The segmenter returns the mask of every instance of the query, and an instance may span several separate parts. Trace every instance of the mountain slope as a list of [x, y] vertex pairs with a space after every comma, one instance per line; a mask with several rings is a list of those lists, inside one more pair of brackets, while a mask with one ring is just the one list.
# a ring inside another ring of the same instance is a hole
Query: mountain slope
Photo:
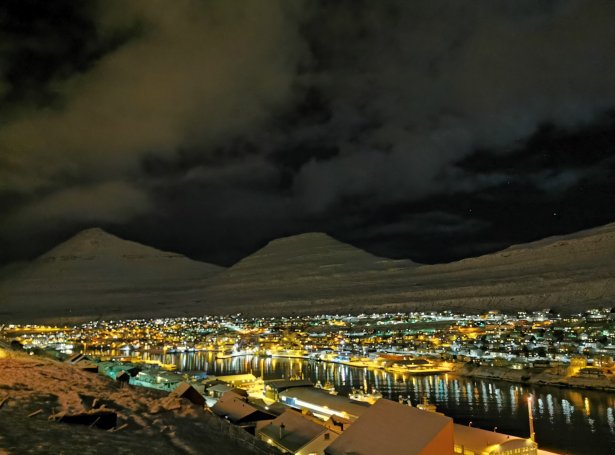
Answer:
[[[222, 308], [245, 312], [301, 312], [312, 309], [324, 311], [337, 311], [327, 303], [345, 302], [350, 297], [362, 292], [373, 292], [383, 285], [392, 290], [398, 287], [404, 288], [407, 271], [417, 265], [409, 261], [403, 261], [380, 258], [334, 239], [323, 233], [308, 233], [275, 240], [217, 276], [205, 293], [209, 311], [217, 311]], [[324, 305], [314, 305], [318, 298]]]
[[116, 237], [98, 228], [83, 231], [49, 251], [4, 279], [0, 287], [0, 318], [10, 320], [37, 317], [77, 318], [102, 316], [108, 318], [130, 315], [157, 315], [181, 311], [181, 306], [199, 299], [202, 291], [209, 280], [224, 268], [191, 260], [181, 255], [162, 251]]
[[117, 238], [97, 229], [82, 232], [29, 264], [18, 267], [0, 283], [0, 322], [70, 319], [175, 316], [241, 312], [255, 315], [383, 311], [439, 310], [449, 309], [473, 311], [496, 309], [511, 311], [550, 308], [570, 312], [601, 306], [615, 307], [615, 223], [594, 229], [514, 246], [495, 253], [445, 264], [422, 265], [411, 262], [380, 258], [321, 233], [309, 233], [275, 240], [228, 269], [193, 261], [183, 256], [158, 250]]
[[445, 264], [417, 265], [407, 261], [393, 261], [379, 258], [320, 234], [306, 234], [275, 241], [217, 276], [206, 293], [209, 310], [224, 306], [225, 310], [259, 313], [325, 312], [465, 309], [475, 311], [498, 309], [509, 311], [550, 307], [566, 311], [574, 311], [590, 307], [615, 305], [615, 223], [598, 228], [515, 246], [495, 253]]
[[244, 279], [251, 275], [256, 277], [265, 269], [284, 279], [291, 278], [300, 279], [308, 277], [320, 278], [333, 276], [342, 277], [349, 274], [404, 269], [416, 265], [410, 260], [394, 260], [378, 257], [352, 246], [336, 240], [326, 234], [317, 232], [303, 234], [277, 239], [270, 242], [263, 248], [240, 261], [227, 270], [226, 275], [231, 276], [239, 275]]

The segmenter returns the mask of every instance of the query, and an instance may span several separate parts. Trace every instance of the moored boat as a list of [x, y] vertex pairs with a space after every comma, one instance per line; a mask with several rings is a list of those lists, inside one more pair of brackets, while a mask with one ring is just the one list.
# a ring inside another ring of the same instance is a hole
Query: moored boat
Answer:
[[424, 411], [437, 413], [437, 410], [436, 405], [435, 405], [429, 402], [426, 396], [424, 396], [422, 402], [416, 405], [416, 408]]
[[337, 395], [338, 393], [332, 383], [328, 381], [326, 381], [324, 385], [319, 381], [317, 381], [314, 387], [317, 388], [324, 390], [333, 395]]
[[414, 359], [396, 363], [389, 366], [385, 367], [385, 371], [392, 373], [401, 374], [424, 375], [437, 374], [450, 372], [451, 368], [445, 365], [434, 363], [426, 359]]
[[375, 402], [383, 397], [382, 393], [374, 389], [373, 388], [371, 393], [365, 392], [359, 389], [353, 389], [351, 393], [349, 394], [349, 398], [352, 400], [374, 404]]

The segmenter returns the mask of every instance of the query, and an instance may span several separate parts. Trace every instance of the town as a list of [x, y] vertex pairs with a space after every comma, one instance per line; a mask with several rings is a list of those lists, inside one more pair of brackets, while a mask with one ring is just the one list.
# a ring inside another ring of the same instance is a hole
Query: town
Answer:
[[[532, 397], [527, 397], [529, 410], [528, 439], [455, 423], [441, 413], [426, 398], [416, 403], [401, 395], [384, 400], [382, 391], [364, 386], [342, 393], [330, 381], [310, 380], [297, 371], [285, 377], [266, 376], [262, 364], [265, 359], [293, 359], [376, 371], [396, 379], [446, 374], [503, 379], [508, 381], [615, 390], [615, 314], [609, 309], [597, 309], [581, 314], [563, 316], [548, 310], [510, 315], [492, 311], [479, 315], [444, 312], [247, 318], [241, 315], [143, 320], [95, 321], [73, 326], [6, 325], [1, 327], [0, 336], [5, 344], [32, 353], [58, 357], [80, 369], [104, 374], [119, 382], [166, 391], [193, 401], [284, 453], [344, 453], [356, 446], [372, 443], [384, 451], [388, 444], [412, 443], [438, 447], [451, 443], [455, 453], [473, 454], [542, 453], [533, 438]], [[215, 374], [168, 360], [204, 353], [219, 362], [231, 359], [252, 359], [253, 369]], [[424, 440], [399, 441], [402, 421], [406, 425], [428, 425]], [[361, 440], [368, 429], [384, 419], [396, 438], [370, 436], [370, 441]]]
[[85, 352], [93, 354], [144, 353], [162, 354], [197, 351], [212, 351], [220, 358], [250, 355], [301, 358], [340, 363], [358, 367], [381, 368], [394, 373], [418, 373], [429, 374], [449, 371], [460, 363], [516, 369], [533, 368], [556, 368], [567, 376], [605, 377], [610, 375], [615, 353], [615, 312], [609, 309], [595, 309], [582, 314], [563, 316], [548, 310], [510, 315], [492, 311], [481, 315], [459, 314], [448, 312], [310, 316], [245, 318], [240, 315], [142, 320], [95, 321], [69, 327], [22, 325], [0, 325], [0, 336], [7, 341], [16, 341], [25, 349], [52, 349], [63, 352]]

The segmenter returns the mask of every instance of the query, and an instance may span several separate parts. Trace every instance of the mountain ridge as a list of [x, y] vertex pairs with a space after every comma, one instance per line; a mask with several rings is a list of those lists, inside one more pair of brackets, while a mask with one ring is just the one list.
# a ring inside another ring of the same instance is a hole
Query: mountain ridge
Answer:
[[[433, 310], [448, 309], [478, 311], [493, 309], [510, 311], [552, 307], [568, 311], [603, 305], [615, 305], [615, 242], [615, 222], [610, 224], [566, 235], [554, 236], [523, 244], [517, 244], [496, 252], [442, 264], [418, 264], [411, 261], [395, 261], [370, 255], [369, 267], [338, 266], [328, 254], [312, 260], [303, 271], [300, 266], [281, 267], [288, 264], [287, 258], [272, 262], [277, 253], [271, 249], [272, 242], [221, 273], [206, 290], [207, 301], [214, 307], [224, 300], [226, 310], [247, 311], [255, 307], [261, 312], [331, 312]], [[283, 243], [288, 246], [308, 241], [311, 237], [300, 234]], [[305, 255], [288, 250], [285, 255], [305, 259]], [[322, 268], [330, 268], [332, 273], [324, 273]], [[383, 267], [373, 266], [380, 260]]]
[[34, 316], [38, 318], [85, 318], [139, 316], [150, 313], [154, 316], [161, 314], [173, 315], [176, 304], [199, 301], [202, 292], [209, 280], [224, 268], [215, 265], [196, 261], [179, 254], [160, 250], [114, 236], [99, 228], [93, 228], [79, 232], [29, 263], [21, 266], [4, 278], [0, 284], [0, 319], [25, 320]]
[[30, 263], [18, 267], [0, 282], [0, 319], [98, 318], [174, 316], [242, 312], [249, 314], [290, 314], [324, 312], [443, 310], [483, 311], [493, 309], [513, 311], [553, 308], [567, 312], [578, 311], [592, 307], [615, 305], [615, 222], [603, 226], [515, 245], [496, 252], [442, 264], [418, 264], [411, 261], [382, 258], [340, 241], [322, 232], [305, 233], [275, 239], [227, 269], [193, 260], [176, 253], [163, 251], [117, 237], [98, 228], [83, 230]]
[[[114, 252], [123, 256], [140, 254], [144, 255], [164, 256], [190, 259], [185, 256], [178, 253], [161, 250], [129, 240], [123, 239], [100, 228], [96, 227], [83, 230], [57, 245], [50, 250], [38, 257], [37, 259], [43, 259], [56, 256], [66, 250], [70, 251], [65, 256], [79, 256], [79, 254], [94, 254], [113, 255]], [[220, 267], [211, 264], [214, 267]], [[204, 262], [196, 261], [204, 264]]]

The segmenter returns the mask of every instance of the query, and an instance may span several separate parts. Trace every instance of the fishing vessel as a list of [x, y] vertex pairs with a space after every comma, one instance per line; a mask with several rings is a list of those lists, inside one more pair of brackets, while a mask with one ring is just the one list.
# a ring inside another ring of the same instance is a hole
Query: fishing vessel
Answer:
[[365, 392], [359, 389], [352, 389], [352, 391], [349, 395], [349, 398], [352, 400], [374, 404], [375, 402], [383, 397], [382, 393], [374, 389], [373, 388], [371, 393]]
[[324, 385], [319, 381], [317, 381], [314, 387], [317, 388], [324, 390], [333, 395], [337, 395], [338, 393], [332, 383], [328, 381], [326, 381]]
[[424, 411], [437, 413], [437, 409], [435, 404], [429, 403], [428, 399], [425, 395], [422, 402], [418, 404], [417, 404], [416, 408]]

